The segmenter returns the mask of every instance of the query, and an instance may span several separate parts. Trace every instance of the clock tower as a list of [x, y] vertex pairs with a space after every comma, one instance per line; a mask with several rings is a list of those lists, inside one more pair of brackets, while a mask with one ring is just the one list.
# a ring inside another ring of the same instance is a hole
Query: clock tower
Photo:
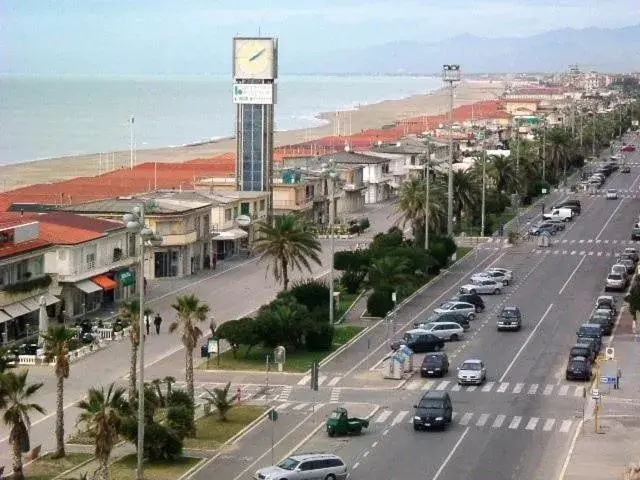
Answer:
[[[271, 193], [273, 152], [274, 106], [276, 101], [277, 57], [277, 39], [261, 37], [235, 37], [233, 41], [233, 100], [236, 105], [236, 137], [237, 143], [236, 158], [237, 166], [236, 171], [237, 189], [245, 191], [267, 191]], [[269, 197], [268, 214], [272, 212], [272, 196]]]

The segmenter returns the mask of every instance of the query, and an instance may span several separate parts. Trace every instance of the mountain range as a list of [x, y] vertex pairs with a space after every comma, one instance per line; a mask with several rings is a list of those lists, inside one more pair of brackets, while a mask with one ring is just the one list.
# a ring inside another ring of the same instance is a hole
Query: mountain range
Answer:
[[609, 29], [593, 27], [582, 29], [558, 29], [527, 37], [499, 38], [487, 38], [466, 34], [435, 42], [393, 42], [360, 49], [344, 49], [318, 53], [311, 57], [280, 55], [280, 65], [282, 72], [294, 72], [302, 74], [371, 74], [375, 73], [394, 74], [431, 74], [440, 72], [442, 64], [452, 63], [461, 65], [464, 73], [562, 72], [568, 70], [570, 64], [577, 64], [581, 71], [595, 70], [602, 72], [627, 72], [640, 69], [640, 24], [619, 28]]

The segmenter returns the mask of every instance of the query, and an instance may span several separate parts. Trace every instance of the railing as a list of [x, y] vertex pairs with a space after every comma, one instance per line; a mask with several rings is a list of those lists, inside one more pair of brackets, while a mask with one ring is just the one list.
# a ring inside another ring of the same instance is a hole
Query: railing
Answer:
[[162, 246], [185, 245], [196, 242], [198, 238], [198, 232], [194, 230], [194, 231], [183, 234], [162, 235]]
[[273, 204], [273, 208], [276, 209], [303, 210], [309, 208], [312, 204], [312, 198], [308, 198], [303, 201], [276, 200], [274, 200]]

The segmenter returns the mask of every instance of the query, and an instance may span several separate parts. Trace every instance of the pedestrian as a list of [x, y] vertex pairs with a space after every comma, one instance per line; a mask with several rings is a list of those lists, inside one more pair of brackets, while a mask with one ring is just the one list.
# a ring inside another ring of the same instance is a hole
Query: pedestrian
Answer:
[[616, 389], [620, 389], [620, 380], [622, 375], [621, 370], [620, 368], [617, 369], [616, 378], [616, 382], [614, 388]]
[[160, 326], [161, 328], [162, 319], [159, 313], [156, 313], [154, 320], [155, 329], [157, 334], [160, 334]]
[[149, 335], [150, 331], [150, 321], [149, 316], [150, 315], [146, 314], [144, 316], [146, 328], [146, 334]]
[[546, 214], [545, 213], [545, 204], [546, 203], [542, 202], [541, 207], [542, 215]]
[[215, 331], [217, 327], [216, 323], [215, 322], [212, 318], [209, 327], [211, 331], [211, 337], [213, 338], [215, 335]]

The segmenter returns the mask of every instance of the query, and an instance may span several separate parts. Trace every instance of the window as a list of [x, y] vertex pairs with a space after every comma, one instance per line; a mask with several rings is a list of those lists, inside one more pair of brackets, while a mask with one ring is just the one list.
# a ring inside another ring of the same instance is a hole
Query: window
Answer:
[[229, 209], [225, 209], [225, 221], [231, 221], [232, 219], [232, 211], [229, 207]]
[[266, 206], [266, 202], [264, 199], [259, 201], [261, 202], [259, 203], [260, 207], [259, 208], [261, 212], [265, 210]]
[[5, 284], [8, 283], [8, 273], [6, 269], [4, 268], [0, 268], [0, 286]]
[[91, 269], [95, 268], [95, 253], [91, 253], [86, 255], [86, 264], [87, 268]]
[[30, 276], [29, 273], [30, 273], [28, 269], [28, 260], [23, 260], [25, 261], [21, 261], [16, 264], [17, 274], [17, 281], [21, 281], [26, 279]]
[[237, 207], [233, 207], [233, 219], [236, 219], [238, 216], [238, 207], [236, 206]]
[[33, 265], [33, 275], [37, 275], [38, 276], [43, 274], [44, 272], [44, 257], [41, 256], [34, 260]]
[[172, 234], [173, 222], [158, 222], [156, 225], [156, 232], [161, 235], [168, 235]]
[[250, 213], [250, 204], [247, 202], [242, 202], [240, 208], [240, 213], [243, 215], [249, 215]]

